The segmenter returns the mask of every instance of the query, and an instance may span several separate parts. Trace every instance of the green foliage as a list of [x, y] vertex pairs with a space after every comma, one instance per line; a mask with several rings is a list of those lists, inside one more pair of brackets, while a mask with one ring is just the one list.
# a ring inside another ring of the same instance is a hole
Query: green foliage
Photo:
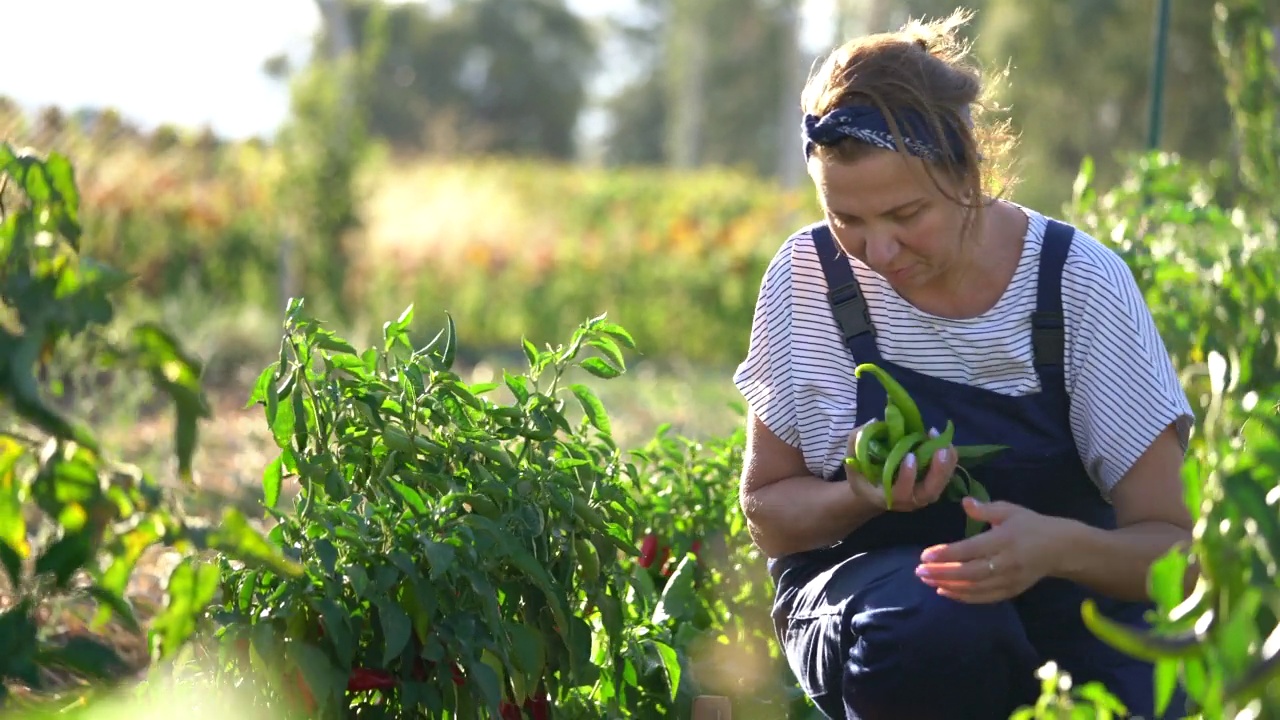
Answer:
[[[1136, 633], [1097, 616], [1091, 604], [1082, 608], [1087, 624], [1101, 638], [1130, 655], [1156, 662], [1155, 677], [1159, 703], [1167, 703], [1175, 684], [1184, 687], [1192, 704], [1187, 713], [1206, 720], [1237, 717], [1248, 710], [1255, 717], [1269, 717], [1280, 709], [1280, 493], [1275, 472], [1280, 468], [1280, 421], [1273, 400], [1280, 397], [1280, 353], [1274, 331], [1279, 314], [1280, 224], [1275, 216], [1214, 205], [1215, 183], [1169, 156], [1138, 157], [1126, 182], [1105, 192], [1094, 189], [1088, 162], [1083, 169], [1071, 213], [1085, 230], [1103, 238], [1113, 237], [1151, 304], [1156, 322], [1197, 412], [1198, 425], [1183, 475], [1186, 501], [1196, 520], [1191, 547], [1172, 550], [1154, 566], [1148, 580], [1157, 608], [1152, 632]], [[1072, 689], [1068, 678], [1050, 674], [1039, 708], [1021, 711], [1019, 718], [1107, 717], [1114, 699], [1095, 686]], [[1183, 578], [1192, 564], [1200, 572], [1196, 586], [1187, 588]]]
[[[1107, 186], [1120, 182], [1126, 171], [1125, 155], [1144, 148], [1153, 64], [1152, 30], [1157, 2], [1129, 2], [1125, 0], [1081, 0], [1064, 4], [1050, 0], [987, 0], [977, 28], [977, 45], [981, 58], [999, 68], [1012, 63], [1012, 71], [1000, 99], [1020, 135], [1018, 168], [1021, 180], [1016, 199], [1033, 207], [1056, 207], [1069, 198], [1071, 181], [1084, 157], [1094, 158], [1100, 180]], [[1222, 71], [1209, 29], [1213, 2], [1172, 2], [1164, 99], [1162, 148], [1205, 164], [1225, 155], [1229, 150], [1231, 113], [1222, 96]]]
[[1262, 0], [1223, 0], [1214, 4], [1213, 38], [1217, 45], [1226, 84], [1226, 96], [1234, 112], [1236, 136], [1240, 144], [1239, 155], [1241, 175], [1245, 184], [1264, 203], [1274, 203], [1275, 186], [1280, 182], [1280, 55], [1277, 51], [1277, 38], [1272, 28], [1280, 28], [1280, 13], [1272, 3], [1269, 8]]
[[[809, 703], [798, 689], [774, 636], [771, 617], [773, 586], [762, 555], [751, 538], [739, 506], [738, 483], [746, 434], [740, 429], [724, 437], [701, 443], [674, 435], [663, 424], [649, 443], [633, 452], [639, 470], [634, 491], [638, 513], [639, 576], [646, 593], [637, 593], [628, 612], [634, 624], [652, 627], [651, 633], [673, 648], [680, 663], [683, 681], [675, 706], [683, 713], [699, 693], [731, 697], [735, 718], [803, 717]], [[636, 717], [658, 717], [660, 708], [637, 708]]]
[[[308, 711], [334, 717], [351, 708], [450, 710], [468, 718], [479, 710], [548, 702], [588, 717], [629, 707], [629, 695], [667, 682], [668, 657], [660, 642], [633, 635], [626, 614], [631, 589], [622, 559], [637, 554], [632, 541], [634, 506], [623, 481], [630, 468], [610, 438], [608, 416], [588, 386], [561, 382], [571, 364], [605, 380], [624, 372], [622, 348], [633, 344], [627, 331], [599, 317], [579, 327], [568, 345], [541, 350], [525, 341], [528, 372], [502, 378], [515, 402], [503, 405], [485, 397], [501, 385], [468, 385], [451, 370], [459, 346], [452, 321], [429, 345], [415, 350], [407, 336], [413, 311], [384, 326], [385, 344], [359, 352], [291, 303], [280, 359], [262, 374], [251, 401], [262, 405], [281, 452], [264, 476], [264, 500], [277, 523], [270, 540], [306, 568], [305, 576], [287, 579], [268, 572], [226, 565], [219, 613], [224, 647], [232, 651], [226, 669], [282, 702], [303, 683]], [[301, 487], [293, 514], [275, 510], [283, 477], [298, 477]], [[284, 670], [261, 673], [261, 657]], [[568, 420], [570, 405], [582, 410], [578, 423]], [[296, 670], [302, 679], [281, 685]]]
[[216, 576], [216, 566], [206, 564], [197, 551], [211, 549], [287, 576], [296, 567], [263, 547], [260, 539], [237, 512], [228, 509], [217, 529], [186, 518], [149, 473], [111, 460], [92, 429], [55, 406], [41, 379], [68, 341], [83, 340], [93, 348], [87, 359], [96, 367], [148, 377], [157, 391], [174, 401], [176, 462], [179, 478], [189, 483], [199, 423], [208, 413], [200, 381], [201, 367], [165, 329], [152, 324], [137, 325], [114, 337], [107, 329], [114, 316], [113, 295], [127, 283], [127, 276], [80, 253], [80, 199], [72, 164], [59, 153], [43, 157], [0, 143], [0, 411], [0, 556], [13, 602], [0, 615], [0, 680], [40, 689], [47, 680], [41, 669], [60, 668], [100, 680], [115, 678], [129, 669], [112, 647], [89, 636], [56, 639], [42, 626], [37, 609], [42, 602], [59, 595], [93, 598], [100, 609], [96, 624], [114, 618], [135, 631], [140, 625], [124, 592], [137, 561], [146, 549], [161, 542], [178, 550], [182, 558], [170, 578], [167, 602], [149, 628], [152, 657], [167, 660], [193, 635]]

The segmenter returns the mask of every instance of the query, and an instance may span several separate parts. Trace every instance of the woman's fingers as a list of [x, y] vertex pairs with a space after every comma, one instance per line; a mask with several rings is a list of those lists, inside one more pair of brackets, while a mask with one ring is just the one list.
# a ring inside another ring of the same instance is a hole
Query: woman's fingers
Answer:
[[923, 499], [918, 496], [915, 478], [917, 471], [918, 464], [913, 454], [908, 454], [899, 465], [895, 479], [893, 491], [895, 507], [900, 507], [905, 510], [921, 506]]
[[954, 473], [957, 462], [957, 454], [953, 447], [947, 447], [937, 451], [931, 461], [923, 483], [930, 497], [936, 501], [945, 491]]

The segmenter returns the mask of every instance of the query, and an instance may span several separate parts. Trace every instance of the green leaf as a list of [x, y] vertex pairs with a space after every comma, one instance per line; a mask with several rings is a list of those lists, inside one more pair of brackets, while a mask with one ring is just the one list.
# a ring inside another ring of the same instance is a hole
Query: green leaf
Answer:
[[97, 540], [97, 533], [89, 529], [76, 532], [68, 532], [47, 548], [37, 560], [35, 566], [35, 574], [53, 573], [56, 587], [64, 589], [74, 573], [81, 569], [91, 559]]
[[539, 360], [540, 354], [534, 345], [526, 337], [522, 337], [521, 340], [524, 353], [529, 366], [530, 370], [536, 372], [539, 368]]
[[13, 548], [8, 541], [0, 541], [0, 561], [3, 565], [8, 576], [10, 588], [19, 589], [23, 587], [23, 555]]
[[521, 406], [527, 403], [532, 394], [534, 389], [529, 379], [523, 376], [513, 375], [504, 369], [503, 374], [504, 383], [511, 392], [516, 401], [516, 404]]
[[[315, 344], [317, 348], [328, 351], [341, 354], [336, 356], [330, 356], [331, 360], [344, 355], [359, 356], [359, 351], [347, 341], [326, 330], [317, 333]], [[363, 361], [361, 365], [363, 368]]]
[[313, 601], [316, 610], [320, 613], [325, 629], [325, 638], [332, 646], [337, 655], [340, 667], [350, 668], [356, 651], [348, 613], [332, 599], [326, 597]]
[[291, 447], [291, 440], [294, 434], [296, 420], [294, 407], [292, 402], [284, 402], [275, 406], [274, 418], [269, 420], [272, 434], [278, 446], [282, 449]]
[[142, 367], [149, 371], [156, 386], [168, 394], [174, 403], [176, 413], [175, 434], [175, 452], [177, 456], [179, 476], [186, 482], [192, 482], [192, 464], [199, 420], [210, 417], [210, 410], [200, 383], [202, 364], [184, 351], [172, 334], [153, 323], [144, 323], [134, 328], [131, 338], [136, 355]]
[[389, 666], [392, 660], [399, 656], [408, 645], [412, 629], [411, 619], [399, 605], [385, 598], [379, 598], [375, 600], [385, 642], [385, 647], [382, 662], [384, 666]]
[[582, 384], [573, 384], [569, 388], [581, 405], [588, 420], [596, 429], [606, 434], [611, 434], [611, 425], [604, 405], [590, 388]]
[[362, 359], [355, 355], [339, 354], [327, 356], [326, 360], [330, 366], [350, 373], [361, 380], [371, 380], [373, 376], [368, 369]]
[[672, 575], [668, 580], [651, 620], [656, 625], [662, 625], [672, 620], [677, 624], [692, 620], [697, 607], [697, 599], [694, 583], [696, 571], [696, 560], [692, 554], [687, 554], [680, 561]]
[[441, 359], [442, 367], [446, 370], [452, 369], [455, 360], [457, 349], [457, 336], [455, 323], [451, 315], [446, 312], [446, 327], [445, 344], [441, 354]]
[[515, 622], [506, 622], [505, 628], [514, 665], [519, 670], [531, 677], [537, 678], [542, 676], [546, 658], [546, 649], [545, 642], [541, 634], [534, 628], [526, 624]]
[[278, 501], [283, 481], [283, 455], [277, 455], [267, 466], [264, 470], [262, 481], [264, 493], [264, 503], [267, 508], [274, 508]]
[[158, 639], [161, 657], [169, 658], [179, 651], [196, 630], [198, 620], [203, 616], [206, 608], [216, 595], [219, 588], [220, 572], [218, 565], [204, 563], [192, 556], [183, 559], [172, 571], [167, 584], [168, 606], [152, 621], [152, 635]]
[[593, 357], [583, 360], [579, 364], [582, 368], [594, 376], [604, 379], [611, 379], [619, 376], [623, 373], [618, 369], [597, 357]]
[[620, 349], [614, 341], [607, 336], [601, 336], [588, 341], [587, 344], [600, 350], [616, 368], [625, 371], [626, 365]]
[[128, 665], [110, 644], [88, 635], [74, 635], [65, 640], [60, 646], [43, 650], [38, 653], [37, 660], [41, 666], [59, 666], [99, 680], [108, 680], [118, 676], [129, 669]]
[[99, 611], [94, 621], [95, 626], [100, 626], [113, 616], [127, 629], [133, 632], [142, 632], [132, 608], [122, 594], [118, 594], [101, 586], [95, 585], [86, 589], [89, 595], [100, 603]]
[[429, 510], [422, 496], [417, 490], [402, 483], [392, 478], [387, 478], [386, 481], [395, 493], [408, 504], [415, 514], [421, 516], [427, 514]]
[[594, 325], [594, 331], [610, 336], [631, 349], [636, 349], [636, 344], [630, 333], [621, 326], [608, 321], [602, 321]]
[[3, 557], [5, 566], [9, 574], [14, 588], [21, 582], [21, 559], [25, 557], [29, 551], [27, 540], [23, 503], [22, 483], [17, 474], [17, 464], [25, 452], [21, 444], [6, 437], [0, 437], [0, 541], [7, 550]]
[[31, 599], [23, 599], [19, 604], [0, 612], [0, 676], [20, 680], [35, 688], [41, 687], [41, 680], [36, 660], [38, 643], [37, 638], [37, 624], [31, 614]]
[[280, 366], [280, 362], [273, 362], [260, 373], [256, 381], [244, 408], [247, 409], [256, 404], [265, 404], [267, 401], [268, 390], [272, 387], [276, 373]]
[[267, 568], [279, 575], [287, 577], [297, 577], [303, 575], [303, 567], [285, 557], [267, 541], [265, 537], [252, 527], [242, 513], [234, 508], [228, 508], [223, 511], [219, 524], [208, 536], [208, 548], [226, 553], [229, 557], [251, 565]]
[[[46, 402], [41, 395], [35, 372], [40, 353], [47, 336], [43, 325], [32, 325], [11, 350], [7, 358], [8, 366], [8, 397], [19, 416], [49, 434], [64, 439], [71, 440], [95, 452], [99, 450], [97, 442], [87, 428], [72, 422]], [[0, 364], [0, 372], [4, 369]]]
[[451, 568], [455, 555], [455, 550], [453, 546], [445, 543], [422, 539], [422, 544], [430, 570], [431, 580], [436, 581], [442, 580]]
[[676, 699], [680, 683], [682, 671], [676, 651], [670, 646], [663, 642], [656, 640], [649, 640], [644, 643], [658, 655], [660, 666], [667, 678], [669, 695], [672, 702]]
[[1178, 605], [1184, 598], [1184, 580], [1188, 563], [1186, 555], [1180, 550], [1175, 548], [1167, 553], [1152, 564], [1149, 573], [1149, 579], [1151, 598], [1162, 608], [1168, 610]]

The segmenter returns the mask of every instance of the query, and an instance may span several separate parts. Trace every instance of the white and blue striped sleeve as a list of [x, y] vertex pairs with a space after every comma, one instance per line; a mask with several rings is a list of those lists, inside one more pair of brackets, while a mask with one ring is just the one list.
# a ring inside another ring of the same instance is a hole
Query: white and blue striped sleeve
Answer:
[[790, 445], [799, 447], [800, 439], [797, 425], [791, 362], [793, 283], [791, 268], [791, 253], [793, 241], [788, 240], [774, 256], [764, 274], [754, 312], [747, 355], [735, 371], [733, 380], [752, 412], [775, 434]]
[[1175, 369], [1137, 283], [1121, 257], [1095, 240], [1078, 235], [1064, 274], [1064, 308], [1068, 325], [1067, 388], [1071, 396], [1070, 423], [1082, 460], [1091, 477], [1106, 497], [1166, 427], [1173, 423], [1185, 451], [1194, 417]]

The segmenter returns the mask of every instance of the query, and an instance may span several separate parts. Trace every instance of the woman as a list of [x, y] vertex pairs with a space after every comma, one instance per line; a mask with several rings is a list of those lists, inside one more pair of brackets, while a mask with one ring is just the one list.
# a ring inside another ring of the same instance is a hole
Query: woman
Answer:
[[[734, 377], [750, 408], [741, 504], [777, 583], [774, 615], [778, 637], [803, 689], [829, 718], [893, 719], [1001, 719], [1038, 696], [1037, 667], [1053, 660], [1079, 684], [1100, 679], [1138, 716], [1154, 717], [1152, 667], [1112, 651], [1082, 626], [1079, 607], [1090, 596], [1111, 617], [1139, 625], [1149, 604], [1145, 582], [1151, 562], [1188, 537], [1191, 519], [1183, 503], [1180, 469], [1193, 416], [1141, 294], [1122, 259], [1091, 237], [991, 192], [1001, 133], [980, 123], [982, 84], [954, 33], [969, 18], [958, 16], [854, 41], [834, 52], [804, 90], [805, 152], [826, 219], [791, 236], [770, 264], [762, 283], [747, 355]], [[972, 471], [992, 495], [989, 503], [941, 498], [957, 462], [954, 447], [939, 451], [918, 483], [914, 471], [923, 459], [908, 456], [893, 487], [891, 511], [880, 491], [842, 463], [853, 431], [883, 414], [886, 394], [872, 375], [854, 376], [855, 365], [870, 362], [882, 366], [916, 398], [928, 428], [955, 422], [954, 444], [1004, 444], [1010, 449]], [[990, 524], [984, 533], [965, 539], [966, 516]]]

